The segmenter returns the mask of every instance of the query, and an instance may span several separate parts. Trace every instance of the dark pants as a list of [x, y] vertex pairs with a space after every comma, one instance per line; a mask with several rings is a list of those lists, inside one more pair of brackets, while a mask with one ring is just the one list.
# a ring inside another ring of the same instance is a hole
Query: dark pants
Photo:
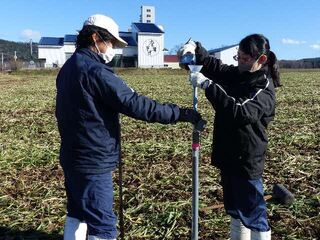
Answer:
[[268, 231], [270, 228], [267, 221], [266, 202], [265, 204], [262, 179], [252, 180], [246, 179], [242, 177], [229, 174], [221, 173], [221, 184], [223, 188], [224, 200], [224, 204], [226, 212], [233, 218], [240, 219], [244, 226], [254, 231], [263, 232]]
[[71, 172], [72, 171], [65, 171], [65, 185], [67, 197], [67, 216], [75, 218], [87, 223], [88, 231], [88, 235], [93, 235], [102, 238], [106, 238], [115, 239], [117, 236], [117, 231], [116, 227], [117, 219], [113, 211], [113, 191], [112, 172], [109, 172], [101, 174], [95, 174], [91, 175]]

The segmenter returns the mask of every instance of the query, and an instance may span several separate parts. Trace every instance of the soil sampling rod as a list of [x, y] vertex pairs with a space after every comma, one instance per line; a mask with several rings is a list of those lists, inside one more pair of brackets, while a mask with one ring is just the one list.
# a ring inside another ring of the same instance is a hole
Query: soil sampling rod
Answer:
[[[199, 161], [200, 139], [200, 133], [199, 129], [195, 124], [194, 126], [192, 136], [192, 240], [198, 240], [198, 219], [199, 199]], [[198, 89], [197, 87], [193, 87], [193, 107], [197, 112], [198, 106]], [[189, 65], [189, 68], [191, 72], [197, 71], [201, 71], [202, 66], [193, 65]]]
[[[191, 240], [198, 240], [198, 226], [199, 192], [199, 161], [200, 139], [200, 131], [204, 130], [207, 121], [202, 120], [194, 125], [192, 137], [192, 236]], [[199, 72], [203, 65], [196, 65], [196, 55], [190, 52], [188, 52], [182, 56], [180, 60], [180, 65], [189, 67], [190, 73], [195, 72]], [[193, 107], [197, 112], [198, 106], [198, 88], [193, 86]], [[190, 37], [186, 44], [192, 41]]]

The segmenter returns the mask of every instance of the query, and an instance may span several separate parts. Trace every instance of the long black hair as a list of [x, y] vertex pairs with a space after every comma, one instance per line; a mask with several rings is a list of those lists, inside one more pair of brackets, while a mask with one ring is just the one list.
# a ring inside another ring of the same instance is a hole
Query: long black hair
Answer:
[[270, 46], [269, 41], [266, 37], [261, 34], [253, 34], [248, 36], [241, 40], [239, 45], [239, 49], [246, 54], [247, 54], [256, 59], [258, 59], [264, 53], [267, 57], [267, 61], [264, 65], [263, 67], [267, 67], [267, 71], [269, 76], [273, 79], [274, 86], [277, 87], [283, 86], [280, 83], [280, 75], [278, 62], [275, 53], [270, 50]]
[[94, 42], [92, 38], [92, 34], [97, 32], [101, 39], [105, 41], [111, 40], [114, 38], [108, 31], [96, 26], [90, 25], [85, 25], [79, 32], [76, 43], [76, 48], [86, 48], [94, 45]]

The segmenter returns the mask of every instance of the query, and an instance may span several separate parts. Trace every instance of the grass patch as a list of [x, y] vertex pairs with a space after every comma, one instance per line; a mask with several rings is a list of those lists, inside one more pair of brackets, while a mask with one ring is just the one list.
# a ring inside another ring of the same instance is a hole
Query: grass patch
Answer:
[[[55, 103], [55, 78], [58, 70], [44, 71], [20, 71], [9, 74], [0, 74], [0, 239], [61, 239], [65, 214], [65, 196], [63, 184], [63, 175], [58, 163], [59, 139], [54, 113]], [[124, 169], [125, 228], [127, 239], [189, 239], [191, 224], [191, 136], [192, 126], [186, 122], [173, 125], [150, 124], [121, 116]], [[288, 208], [273, 202], [268, 202], [268, 212], [274, 239], [316, 239], [320, 234], [320, 165], [320, 130], [319, 126], [320, 112], [320, 71], [282, 71], [283, 87], [277, 91], [277, 116], [268, 129], [270, 141], [266, 164], [265, 179], [266, 193], [271, 192], [273, 183], [282, 183], [296, 195], [296, 202]], [[162, 102], [173, 102], [185, 107], [192, 107], [192, 92], [187, 80], [187, 73], [181, 70], [143, 69], [116, 69], [117, 73], [133, 88], [140, 93]], [[202, 141], [200, 175], [200, 209], [221, 203], [222, 197], [218, 171], [210, 165], [210, 151], [214, 112], [201, 91], [199, 107], [201, 113], [208, 121], [208, 127], [202, 135]], [[206, 211], [200, 211], [199, 227], [201, 239], [228, 239], [229, 220], [222, 209]], [[115, 183], [115, 210], [118, 204], [118, 191]], [[114, 171], [115, 181], [119, 172]]]

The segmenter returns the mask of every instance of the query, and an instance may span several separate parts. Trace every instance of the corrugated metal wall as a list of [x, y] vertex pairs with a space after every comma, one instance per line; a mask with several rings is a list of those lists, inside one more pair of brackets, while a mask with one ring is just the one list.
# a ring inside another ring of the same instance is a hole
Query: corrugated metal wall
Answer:
[[138, 67], [156, 67], [156, 68], [165, 66], [164, 65], [164, 51], [163, 53], [164, 45], [164, 39], [163, 34], [151, 34], [145, 33], [143, 34], [139, 33], [138, 38]]

